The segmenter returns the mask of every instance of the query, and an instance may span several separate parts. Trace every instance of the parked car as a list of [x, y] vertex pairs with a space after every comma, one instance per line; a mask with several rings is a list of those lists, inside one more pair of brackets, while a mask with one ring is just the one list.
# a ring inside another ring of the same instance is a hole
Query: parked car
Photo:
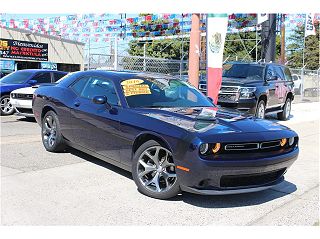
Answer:
[[14, 108], [10, 100], [10, 93], [14, 90], [21, 88], [33, 86], [33, 85], [43, 83], [50, 83], [53, 79], [61, 74], [67, 74], [64, 72], [54, 71], [50, 70], [32, 69], [22, 70], [16, 71], [7, 75], [0, 79], [0, 92], [1, 100], [0, 98], [1, 106], [1, 115], [10, 115], [15, 112]]
[[[10, 101], [17, 115], [21, 116], [25, 116], [27, 118], [33, 118], [34, 116], [32, 110], [32, 100], [34, 91], [40, 86], [38, 85], [51, 85], [47, 83], [41, 83], [43, 84], [38, 84], [31, 87], [22, 88], [12, 91], [10, 95]], [[51, 82], [54, 83], [59, 80], [63, 78], [67, 73], [65, 72], [52, 72], [51, 75]]]
[[[253, 63], [231, 62], [223, 65], [222, 83], [218, 98], [218, 104], [224, 107], [233, 108], [250, 113], [259, 118], [264, 118], [266, 114], [273, 113], [277, 113], [278, 119], [283, 120], [289, 119], [291, 108], [291, 104], [294, 99], [294, 85], [289, 67], [272, 63]], [[205, 81], [200, 81], [199, 86], [200, 90], [205, 93], [207, 90]]]
[[287, 127], [268, 121], [242, 115], [237, 111], [216, 107], [210, 100], [194, 87], [176, 78], [140, 73], [92, 71], [78, 72], [66, 77], [56, 85], [40, 87], [35, 91], [33, 101], [33, 110], [36, 120], [41, 127], [42, 142], [46, 150], [52, 152], [61, 152], [69, 145], [131, 172], [139, 191], [151, 197], [165, 199], [175, 196], [181, 190], [201, 194], [213, 195], [241, 193], [263, 190], [283, 182], [283, 175], [296, 159], [298, 155], [298, 135]]
[[301, 76], [296, 74], [292, 74], [292, 78], [294, 82], [294, 90], [295, 94], [299, 95], [301, 94], [301, 90], [302, 84], [301, 86], [302, 81], [301, 80]]

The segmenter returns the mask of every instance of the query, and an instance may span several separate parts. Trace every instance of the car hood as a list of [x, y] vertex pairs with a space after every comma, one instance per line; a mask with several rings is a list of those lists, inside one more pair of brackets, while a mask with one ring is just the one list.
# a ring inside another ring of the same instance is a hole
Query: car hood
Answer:
[[20, 88], [13, 91], [11, 93], [27, 94], [33, 94], [36, 89], [37, 88], [30, 87], [26, 87], [24, 88]]
[[25, 87], [28, 85], [24, 84], [8, 84], [0, 83], [0, 91], [6, 93], [8, 93], [16, 89]]
[[233, 78], [223, 77], [222, 81], [222, 85], [238, 85], [240, 86], [254, 84], [252, 85], [264, 83], [262, 79], [246, 78]]
[[259, 119], [245, 114], [241, 114], [239, 111], [228, 109], [221, 107], [198, 107], [194, 108], [177, 108], [135, 109], [137, 113], [160, 120], [192, 132], [196, 132], [204, 134], [219, 133], [243, 133], [241, 132], [252, 133], [270, 131], [279, 131], [288, 128], [279, 124], [266, 120]]

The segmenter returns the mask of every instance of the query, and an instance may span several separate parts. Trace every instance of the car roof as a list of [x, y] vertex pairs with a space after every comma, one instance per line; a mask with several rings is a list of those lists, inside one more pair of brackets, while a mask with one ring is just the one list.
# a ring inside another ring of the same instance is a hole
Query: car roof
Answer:
[[174, 76], [164, 74], [156, 73], [141, 72], [135, 71], [126, 71], [106, 70], [89, 70], [82, 73], [87, 74], [92, 74], [90, 73], [98, 74], [102, 76], [106, 76], [113, 77], [115, 81], [116, 80], [120, 80], [138, 77], [147, 78], [155, 78], [172, 79], [178, 79], [179, 81], [179, 78]]
[[235, 61], [231, 61], [229, 62], [224, 63], [227, 64], [240, 64], [249, 65], [247, 64], [252, 65], [257, 65], [265, 67], [265, 66], [270, 65], [276, 65], [282, 67], [287, 67], [287, 66], [280, 64], [272, 62], [245, 62]]
[[67, 74], [68, 72], [54, 70], [46, 69], [25, 69], [21, 70], [16, 70], [20, 72], [20, 71], [31, 72], [52, 72], [65, 73]]

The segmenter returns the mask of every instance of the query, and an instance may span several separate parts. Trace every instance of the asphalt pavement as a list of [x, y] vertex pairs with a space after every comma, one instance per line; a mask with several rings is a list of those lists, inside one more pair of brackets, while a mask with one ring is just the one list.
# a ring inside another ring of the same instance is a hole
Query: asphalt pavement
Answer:
[[[36, 122], [27, 120], [22, 117], [15, 116], [1, 117], [1, 225], [8, 225], [313, 225], [319, 221], [319, 131], [320, 117], [319, 112], [320, 102], [310, 103], [293, 104], [291, 120], [284, 122], [278, 122], [292, 128], [299, 134], [300, 155], [298, 159], [286, 174], [286, 180], [275, 188], [260, 192], [237, 195], [215, 196], [203, 196], [184, 193], [170, 200], [158, 200], [147, 197], [138, 192], [130, 173], [76, 150], [71, 150], [66, 153], [50, 153], [45, 150], [41, 142], [40, 133], [40, 128]], [[276, 121], [272, 115], [268, 119]]]

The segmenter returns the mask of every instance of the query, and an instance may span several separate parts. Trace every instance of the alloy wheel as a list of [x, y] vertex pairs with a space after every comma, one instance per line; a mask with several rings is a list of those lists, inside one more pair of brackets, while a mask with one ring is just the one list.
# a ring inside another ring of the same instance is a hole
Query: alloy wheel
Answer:
[[56, 123], [53, 117], [54, 116], [48, 115], [44, 120], [43, 126], [44, 124], [43, 131], [43, 135], [44, 143], [50, 148], [54, 146], [56, 142], [57, 131]]
[[1, 111], [5, 114], [10, 114], [12, 113], [14, 109], [12, 103], [11, 105], [10, 98], [8, 97], [4, 98], [1, 101]]
[[145, 188], [153, 192], [158, 192], [156, 193], [167, 191], [173, 187], [177, 180], [177, 176], [175, 170], [175, 166], [173, 162], [173, 158], [171, 152], [165, 148], [160, 146], [152, 146], [144, 151], [140, 156], [138, 161], [137, 174], [140, 181]]

